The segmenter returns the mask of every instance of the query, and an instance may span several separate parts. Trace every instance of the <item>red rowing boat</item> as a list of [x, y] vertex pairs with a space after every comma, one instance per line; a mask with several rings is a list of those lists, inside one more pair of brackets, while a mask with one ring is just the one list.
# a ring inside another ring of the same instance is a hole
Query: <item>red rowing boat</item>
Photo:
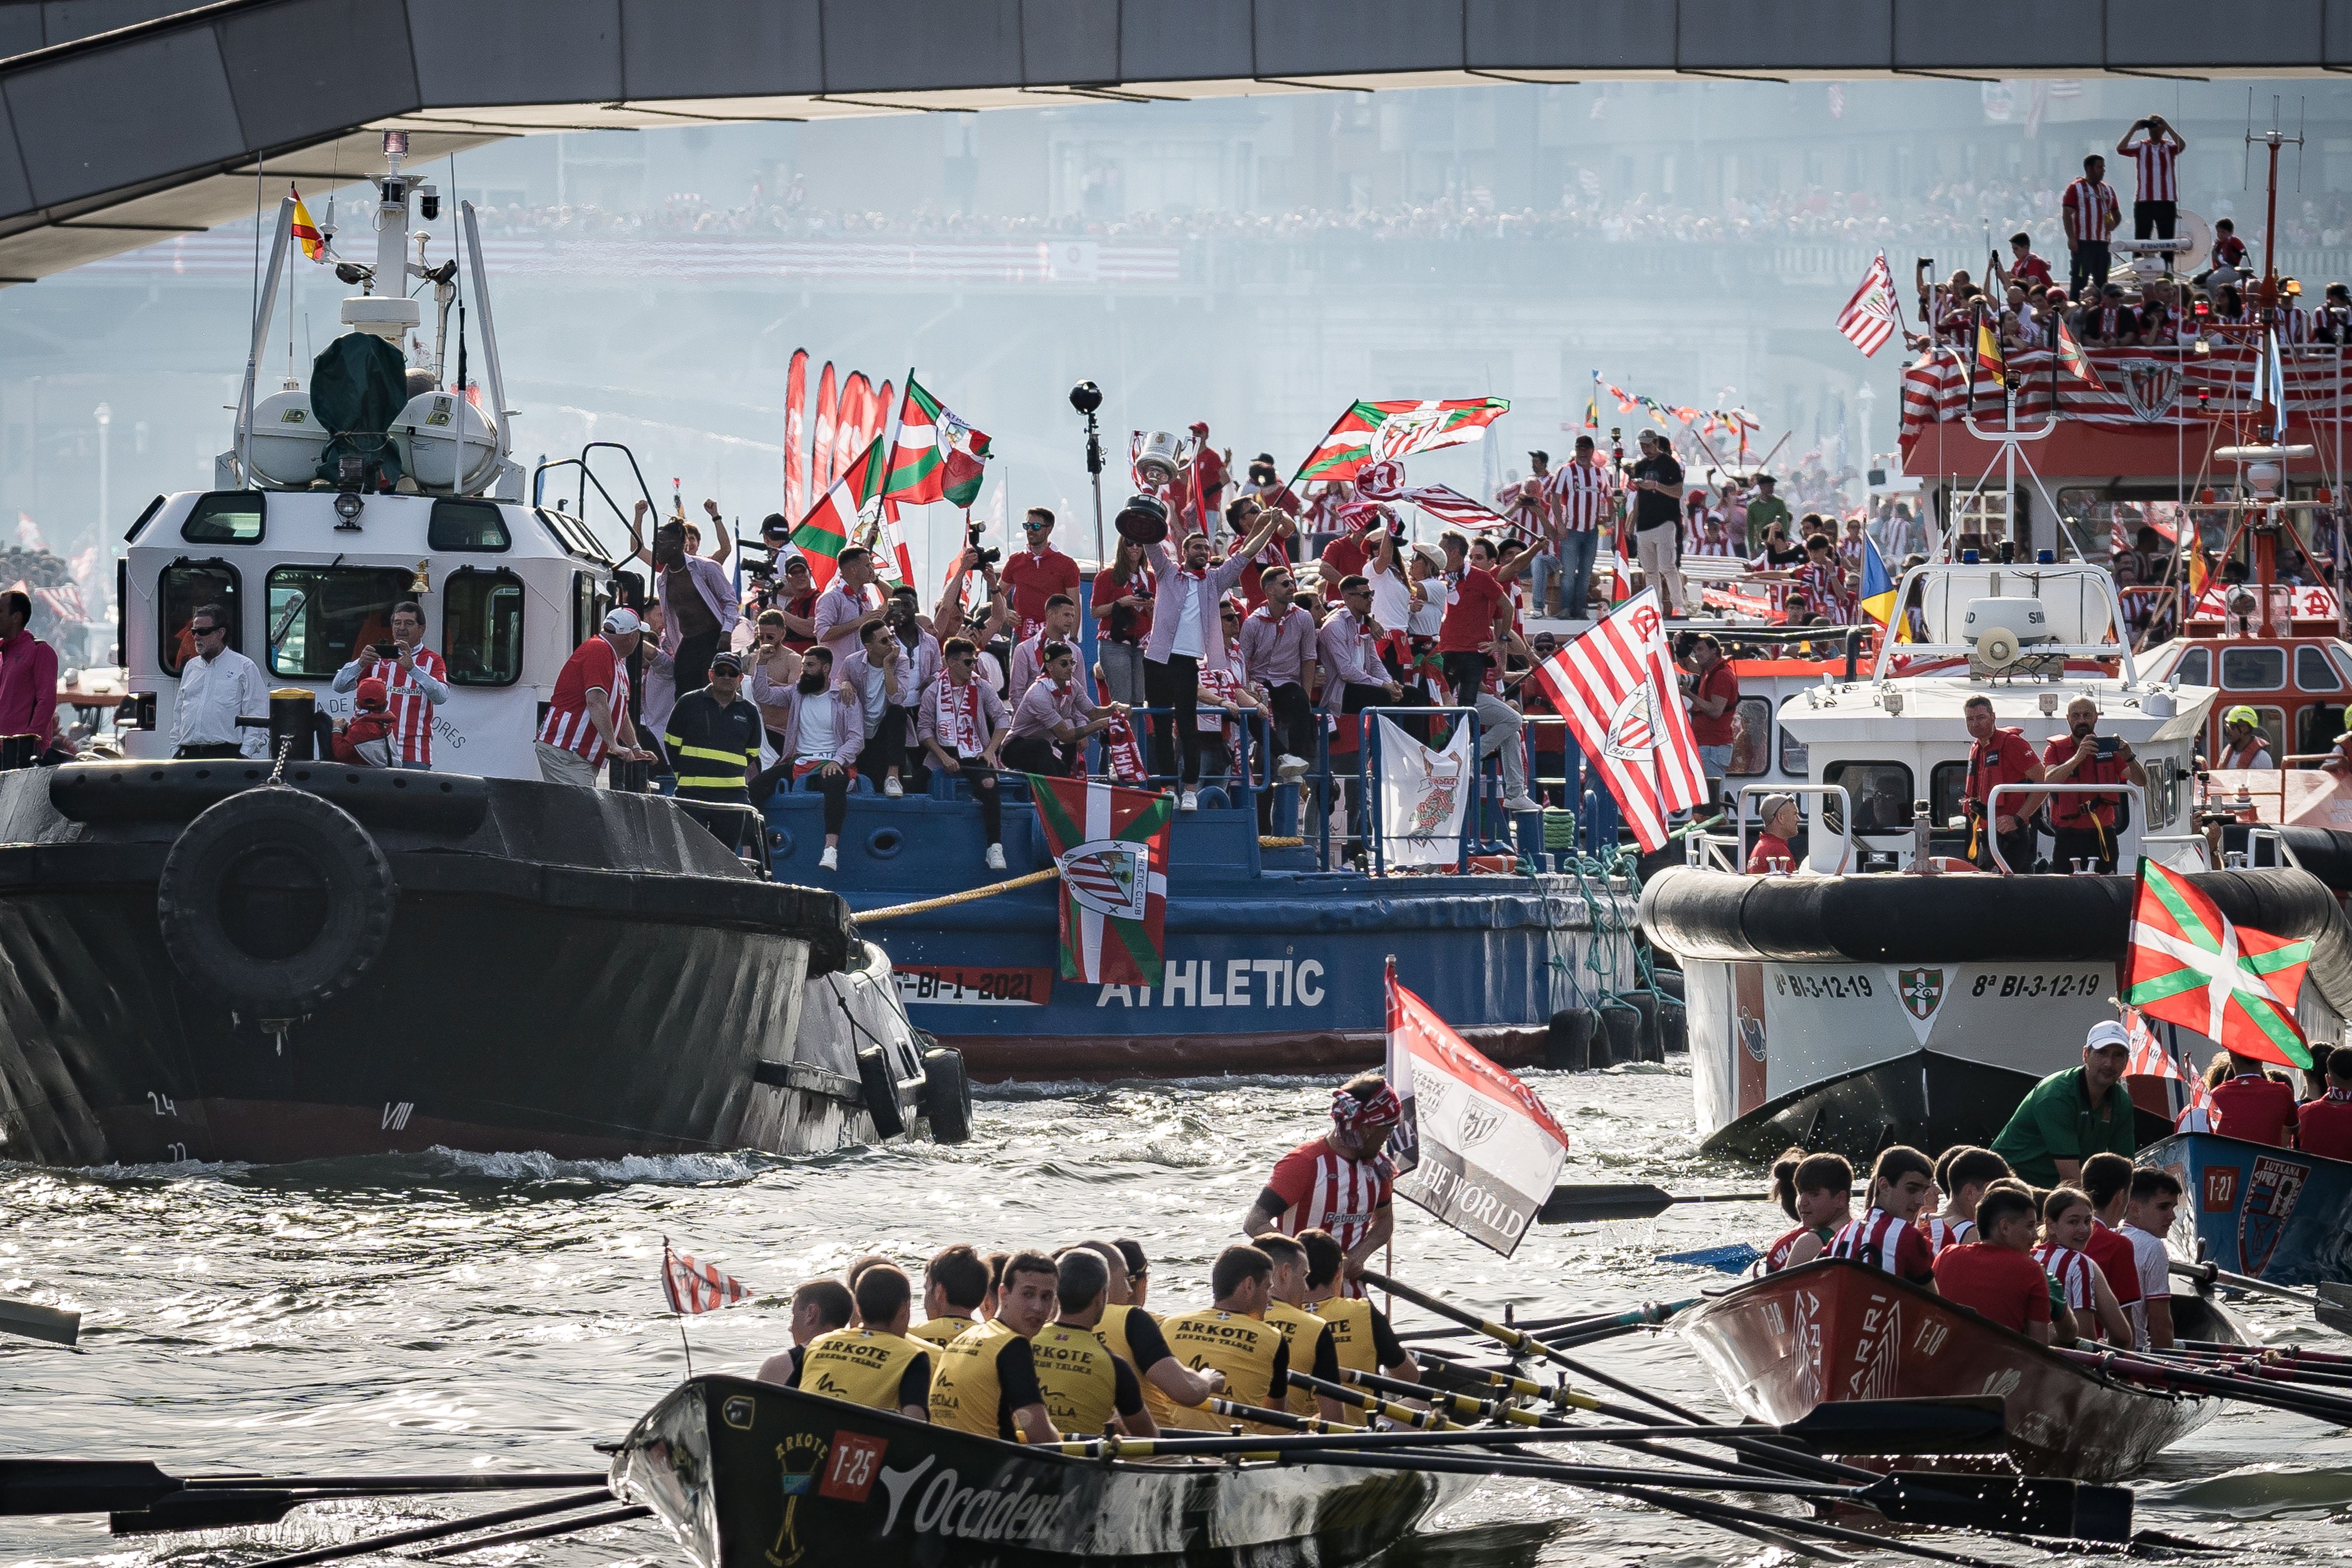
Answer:
[[[2002, 1396], [2012, 1459], [2023, 1472], [2105, 1482], [2131, 1474], [2218, 1413], [2220, 1401], [2160, 1392], [2112, 1378], [1885, 1272], [1844, 1259], [1826, 1259], [1738, 1286], [1678, 1318], [1677, 1323], [1738, 1407], [1757, 1421], [1789, 1424], [1830, 1401], [1992, 1394]], [[2238, 1339], [2226, 1316], [2197, 1296], [2175, 1296], [2177, 1331], [2185, 1337]]]

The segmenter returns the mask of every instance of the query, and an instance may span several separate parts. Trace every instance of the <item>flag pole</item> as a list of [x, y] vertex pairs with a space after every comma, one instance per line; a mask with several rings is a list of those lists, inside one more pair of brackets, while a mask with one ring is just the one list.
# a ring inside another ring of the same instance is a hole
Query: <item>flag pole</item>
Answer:
[[672, 1251], [666, 1234], [663, 1237], [663, 1280], [665, 1295], [679, 1331], [685, 1353], [688, 1380], [694, 1376], [691, 1357], [691, 1346], [685, 1328], [684, 1316], [678, 1310], [671, 1268]]

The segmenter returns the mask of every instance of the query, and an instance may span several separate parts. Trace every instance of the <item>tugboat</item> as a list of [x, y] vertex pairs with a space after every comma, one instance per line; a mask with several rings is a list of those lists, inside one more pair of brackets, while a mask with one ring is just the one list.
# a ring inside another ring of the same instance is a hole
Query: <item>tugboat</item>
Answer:
[[[408, 235], [412, 202], [436, 216], [432, 188], [402, 169], [395, 132], [377, 187], [373, 265], [341, 264], [348, 333], [320, 356], [311, 382], [256, 401], [255, 375], [293, 232], [293, 199], [281, 207], [231, 448], [210, 491], [155, 498], [131, 528], [118, 579], [125, 760], [0, 772], [0, 1159], [69, 1165], [191, 1160], [285, 1161], [439, 1146], [585, 1158], [700, 1151], [829, 1149], [924, 1123], [943, 1139], [969, 1131], [961, 1065], [905, 1021], [881, 951], [857, 941], [836, 893], [780, 884], [687, 810], [658, 795], [541, 783], [531, 739], [564, 658], [599, 626], [623, 584], [614, 561], [582, 520], [523, 503], [473, 209], [462, 209], [466, 284], [489, 405], [476, 406], [461, 324], [455, 378], [444, 374], [458, 258], [427, 264], [425, 237]], [[349, 710], [331, 681], [408, 599], [425, 605], [427, 643], [446, 659], [450, 699], [433, 711], [433, 770], [349, 766], [316, 756], [319, 716]], [[229, 637], [273, 682], [266, 754], [223, 761], [168, 760], [193, 612], [225, 609]], [[431, 352], [400, 348], [420, 323], [410, 279], [431, 283], [442, 327]]]

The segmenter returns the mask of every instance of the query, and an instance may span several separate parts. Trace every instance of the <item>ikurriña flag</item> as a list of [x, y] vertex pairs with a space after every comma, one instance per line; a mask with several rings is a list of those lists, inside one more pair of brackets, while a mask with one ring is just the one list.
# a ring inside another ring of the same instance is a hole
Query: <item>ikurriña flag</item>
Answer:
[[1512, 1254], [1551, 1192], [1567, 1152], [1568, 1137], [1531, 1089], [1460, 1037], [1426, 1002], [1398, 983], [1392, 958], [1386, 972], [1386, 1077], [1405, 1108], [1391, 1150], [1399, 1171], [1394, 1191], [1447, 1225], [1507, 1258]]
[[663, 1287], [672, 1312], [680, 1315], [692, 1315], [730, 1306], [751, 1298], [749, 1288], [711, 1265], [699, 1262], [688, 1254], [673, 1251], [666, 1237], [663, 1241]]
[[1366, 463], [1400, 458], [1416, 452], [1438, 449], [1482, 438], [1486, 427], [1510, 408], [1507, 399], [1493, 396], [1471, 399], [1356, 402], [1342, 415], [1309, 457], [1294, 481], [1350, 479]]
[[1171, 795], [1084, 780], [1027, 775], [1047, 847], [1060, 869], [1060, 974], [1065, 979], [1092, 984], [1158, 985], [1163, 977], [1168, 861], [1173, 805]]
[[1585, 753], [1599, 770], [1644, 853], [1667, 843], [1666, 817], [1702, 804], [1706, 784], [1695, 738], [1684, 709], [1655, 590], [1647, 587], [1532, 672]]
[[2125, 1002], [2151, 1016], [2181, 1025], [2215, 1042], [2222, 1049], [2257, 1059], [2308, 1069], [2313, 1060], [2294, 1013], [2314, 945], [2310, 939], [2292, 941], [2231, 923], [2210, 897], [2185, 878], [2145, 857], [2141, 858], [2121, 981]]
[[841, 477], [831, 484], [793, 531], [792, 542], [808, 560], [813, 583], [820, 589], [830, 584], [837, 570], [837, 557], [860, 531], [860, 525], [878, 518], [880, 471], [884, 458], [881, 437], [877, 437]]

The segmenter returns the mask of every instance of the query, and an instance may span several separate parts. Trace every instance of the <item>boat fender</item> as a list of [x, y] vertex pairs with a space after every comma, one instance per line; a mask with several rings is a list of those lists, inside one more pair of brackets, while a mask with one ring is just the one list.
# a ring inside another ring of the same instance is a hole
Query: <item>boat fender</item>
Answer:
[[1596, 1009], [1601, 1026], [1593, 1044], [1594, 1066], [1617, 1066], [1641, 1059], [1643, 1019], [1642, 1013], [1627, 1000], [1621, 997]]
[[398, 894], [388, 861], [373, 837], [349, 814], [323, 798], [289, 786], [247, 789], [204, 809], [182, 832], [164, 859], [157, 888], [158, 916], [165, 952], [191, 986], [245, 1013], [268, 1020], [304, 1016], [352, 987], [367, 973], [387, 944]]
[[1556, 1012], [1549, 1020], [1545, 1048], [1544, 1067], [1552, 1070], [1582, 1071], [1590, 1068], [1598, 1025], [1591, 1009], [1571, 1008]]
[[902, 1134], [906, 1128], [905, 1117], [898, 1100], [896, 1079], [885, 1051], [877, 1046], [858, 1051], [856, 1060], [864, 1106], [873, 1122], [877, 1141], [887, 1141]]
[[1635, 991], [1627, 994], [1625, 998], [1636, 1010], [1639, 1016], [1637, 1034], [1639, 1060], [1660, 1063], [1664, 1058], [1664, 1046], [1659, 1017], [1659, 998], [1649, 991]]
[[951, 1047], [937, 1047], [924, 1053], [925, 1081], [922, 1100], [933, 1141], [941, 1144], [958, 1144], [969, 1140], [971, 1134], [971, 1094], [961, 1052]]

